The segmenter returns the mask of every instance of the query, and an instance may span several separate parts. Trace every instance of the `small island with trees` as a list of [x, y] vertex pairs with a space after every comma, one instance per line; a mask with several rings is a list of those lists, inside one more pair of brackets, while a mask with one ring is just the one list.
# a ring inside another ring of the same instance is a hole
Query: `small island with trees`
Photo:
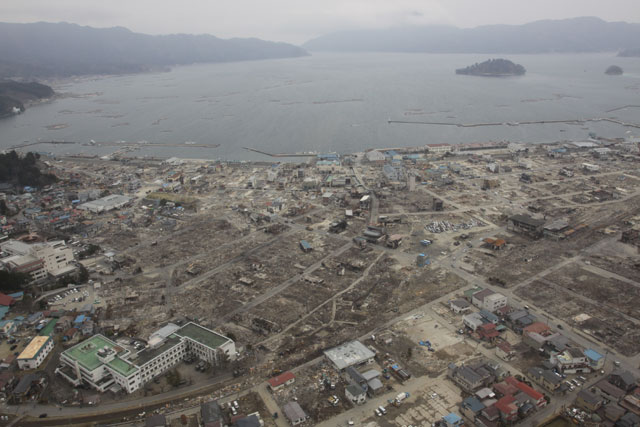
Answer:
[[623, 69], [620, 67], [616, 65], [610, 65], [605, 72], [605, 74], [610, 75], [622, 75], [623, 73]]
[[522, 65], [513, 63], [512, 61], [504, 59], [490, 59], [479, 64], [477, 63], [467, 67], [456, 70], [456, 74], [480, 76], [502, 77], [503, 76], [520, 76], [525, 74], [526, 70]]

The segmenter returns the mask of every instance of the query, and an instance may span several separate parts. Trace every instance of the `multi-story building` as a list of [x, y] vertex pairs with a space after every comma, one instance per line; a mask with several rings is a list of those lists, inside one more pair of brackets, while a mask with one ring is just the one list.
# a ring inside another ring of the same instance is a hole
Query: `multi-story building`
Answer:
[[69, 272], [76, 268], [71, 264], [74, 259], [73, 250], [67, 246], [63, 240], [40, 243], [28, 244], [15, 240], [10, 240], [0, 245], [0, 250], [8, 256], [0, 260], [9, 270], [14, 271], [29, 273], [35, 281], [44, 278], [49, 274], [53, 276], [60, 276]]
[[121, 388], [130, 393], [135, 391], [151, 380], [179, 363], [187, 356], [193, 356], [216, 365], [221, 363], [223, 359], [234, 360], [236, 355], [235, 344], [232, 340], [204, 327], [191, 322], [181, 327], [173, 324], [169, 324], [151, 336], [148, 347], [135, 354], [101, 335], [96, 335], [72, 347], [61, 354], [61, 367], [55, 371], [76, 386], [84, 382], [99, 391], [103, 392], [112, 388], [116, 389]]
[[482, 308], [492, 313], [493, 313], [500, 308], [507, 306], [507, 297], [499, 293], [495, 293], [485, 297], [483, 303]]
[[507, 297], [499, 293], [497, 293], [489, 289], [485, 289], [480, 291], [473, 294], [472, 299], [472, 303], [479, 308], [484, 309], [492, 313], [501, 308], [507, 306]]
[[35, 336], [18, 357], [18, 365], [20, 369], [36, 369], [53, 349], [54, 343], [50, 336]]
[[550, 357], [550, 362], [556, 365], [560, 371], [568, 374], [570, 373], [587, 372], [587, 373], [591, 371], [587, 364], [587, 359], [583, 351], [577, 348], [571, 347], [560, 353], [552, 353]]

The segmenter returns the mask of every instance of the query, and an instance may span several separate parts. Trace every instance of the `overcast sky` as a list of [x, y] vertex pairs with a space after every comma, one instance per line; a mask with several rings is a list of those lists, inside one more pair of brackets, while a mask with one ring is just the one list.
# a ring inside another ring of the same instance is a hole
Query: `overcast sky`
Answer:
[[609, 21], [640, 22], [640, 0], [634, 0], [249, 0], [34, 0], [0, 0], [0, 21], [9, 22], [63, 21], [98, 27], [124, 26], [134, 31], [152, 34], [187, 33], [207, 33], [222, 37], [256, 37], [299, 44], [309, 39], [332, 31], [361, 28], [380, 28], [413, 24], [446, 24], [464, 27], [502, 23], [519, 24], [541, 19], [557, 19], [580, 16], [596, 16]]

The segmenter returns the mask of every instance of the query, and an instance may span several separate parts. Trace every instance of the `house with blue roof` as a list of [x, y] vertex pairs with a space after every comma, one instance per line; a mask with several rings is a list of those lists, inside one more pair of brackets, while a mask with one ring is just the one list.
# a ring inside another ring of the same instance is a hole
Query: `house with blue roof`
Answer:
[[41, 312], [37, 312], [32, 314], [26, 319], [26, 323], [30, 325], [34, 325], [40, 320], [43, 318], [43, 313]]
[[24, 296], [24, 292], [22, 291], [18, 292], [16, 292], [11, 294], [7, 294], [15, 300], [18, 301], [22, 300]]
[[460, 416], [454, 413], [450, 413], [442, 418], [444, 422], [447, 427], [459, 427], [464, 425], [464, 422]]
[[480, 415], [481, 411], [486, 408], [484, 404], [475, 396], [471, 396], [463, 400], [460, 406], [460, 409], [463, 415], [472, 420], [475, 420], [476, 416]]
[[588, 365], [594, 370], [600, 370], [604, 366], [605, 358], [603, 355], [592, 349], [587, 349], [583, 352], [586, 357]]
[[384, 153], [386, 157], [392, 160], [399, 161], [403, 160], [403, 156], [396, 151], [394, 150], [389, 150]]
[[499, 317], [485, 309], [483, 309], [479, 311], [480, 316], [486, 321], [486, 322], [495, 324], [496, 326], [499, 322]]
[[6, 306], [0, 306], [0, 319], [4, 319], [4, 318], [10, 310], [10, 307]]
[[321, 153], [316, 156], [318, 160], [338, 160], [340, 156], [336, 153]]
[[75, 325], [79, 325], [85, 322], [86, 317], [84, 314], [80, 314], [75, 318], [74, 323]]

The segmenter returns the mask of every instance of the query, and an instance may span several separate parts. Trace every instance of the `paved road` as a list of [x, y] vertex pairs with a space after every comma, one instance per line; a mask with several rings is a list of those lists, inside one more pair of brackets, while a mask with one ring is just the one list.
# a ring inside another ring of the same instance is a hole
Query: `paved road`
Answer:
[[[612, 241], [617, 240], [616, 236], [603, 239], [582, 250], [581, 253], [573, 257], [564, 259], [561, 257], [557, 263], [520, 282], [509, 288], [504, 288], [495, 286], [487, 282], [481, 277], [470, 274], [457, 266], [454, 262], [450, 263], [443, 263], [443, 267], [470, 283], [475, 283], [481, 286], [503, 294], [508, 297], [510, 301], [516, 300], [521, 302], [522, 298], [515, 294], [515, 290], [532, 282], [568, 264], [579, 261], [586, 254], [597, 253], [601, 246], [608, 244]], [[591, 348], [602, 354], [606, 354], [615, 355], [616, 360], [621, 361], [621, 367], [631, 371], [637, 376], [640, 376], [640, 369], [637, 368], [640, 361], [640, 354], [629, 357], [620, 354], [614, 349], [587, 336], [562, 320], [545, 311], [543, 307], [537, 307], [533, 304], [529, 304], [531, 307], [530, 311], [542, 318], [546, 318], [551, 325], [555, 325], [559, 324], [563, 326], [562, 334], [566, 336], [572, 341], [585, 348]]]
[[266, 406], [269, 413], [273, 415], [273, 414], [278, 413], [278, 417], [274, 421], [278, 427], [289, 427], [289, 423], [286, 421], [285, 416], [273, 398], [270, 391], [269, 391], [265, 382], [254, 389], [259, 394]]

